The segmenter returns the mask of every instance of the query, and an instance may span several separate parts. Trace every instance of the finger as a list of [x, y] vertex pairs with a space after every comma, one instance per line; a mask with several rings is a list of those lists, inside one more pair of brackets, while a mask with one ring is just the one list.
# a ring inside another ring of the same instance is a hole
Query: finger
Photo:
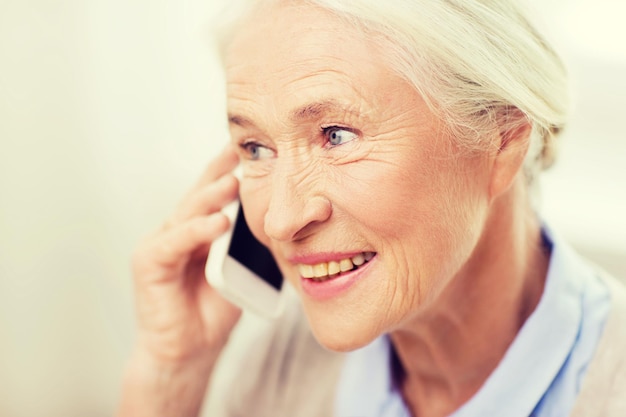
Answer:
[[205, 186], [215, 181], [224, 175], [234, 170], [238, 163], [239, 159], [232, 145], [229, 144], [220, 154], [217, 158], [210, 162], [206, 169], [202, 174], [189, 194], [193, 194], [196, 190]]
[[174, 267], [186, 262], [189, 257], [198, 247], [210, 245], [213, 241], [227, 230], [229, 226], [229, 221], [226, 216], [219, 212], [207, 216], [195, 217], [163, 233], [152, 242], [152, 247], [148, 249], [151, 254], [151, 258], [160, 265], [166, 267]]
[[170, 227], [183, 222], [195, 216], [211, 214], [220, 210], [227, 204], [232, 201], [237, 197], [238, 187], [238, 181], [232, 174], [226, 174], [216, 181], [199, 189], [194, 193], [186, 197], [181, 203], [172, 217], [166, 224]]

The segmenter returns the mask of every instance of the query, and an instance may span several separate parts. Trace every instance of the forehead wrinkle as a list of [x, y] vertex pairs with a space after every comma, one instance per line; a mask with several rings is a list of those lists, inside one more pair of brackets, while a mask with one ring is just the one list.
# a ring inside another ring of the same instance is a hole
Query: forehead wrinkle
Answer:
[[[358, 74], [352, 74], [356, 71], [344, 57], [326, 54], [322, 65], [319, 59], [304, 58], [285, 64], [273, 71], [255, 71], [259, 66], [253, 65], [246, 61], [226, 67], [228, 100], [236, 99], [239, 110], [229, 112], [228, 119], [230, 125], [246, 128], [258, 128], [256, 116], [273, 116], [283, 127], [298, 126], [317, 121], [324, 117], [343, 119], [347, 118], [344, 123], [363, 123], [369, 120], [372, 111], [378, 103], [366, 94], [354, 81]], [[287, 99], [277, 103], [272, 94], [280, 91]], [[252, 104], [246, 111], [240, 106], [242, 101]], [[246, 115], [249, 110], [251, 114]]]

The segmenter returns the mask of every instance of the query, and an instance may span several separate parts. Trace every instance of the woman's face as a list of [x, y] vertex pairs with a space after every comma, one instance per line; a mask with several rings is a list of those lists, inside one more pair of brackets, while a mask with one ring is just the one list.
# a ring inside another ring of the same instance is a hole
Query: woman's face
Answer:
[[382, 53], [358, 31], [328, 12], [312, 7], [279, 6], [258, 12], [242, 26], [228, 51], [226, 63], [229, 120], [232, 138], [240, 152], [244, 174], [239, 189], [247, 221], [256, 237], [271, 249], [285, 276], [299, 293], [317, 340], [332, 350], [349, 350], [365, 345], [380, 334], [400, 328], [433, 302], [470, 256], [481, 232], [487, 207], [488, 159], [476, 153], [469, 154], [458, 149], [416, 91], [389, 68]]

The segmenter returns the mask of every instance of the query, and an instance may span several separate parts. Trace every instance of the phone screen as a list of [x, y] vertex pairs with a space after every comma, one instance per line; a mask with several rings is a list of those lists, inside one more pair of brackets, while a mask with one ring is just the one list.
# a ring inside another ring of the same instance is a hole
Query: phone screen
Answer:
[[269, 250], [256, 239], [250, 230], [245, 220], [242, 208], [240, 206], [238, 212], [228, 253], [233, 258], [243, 265], [278, 291], [282, 288], [283, 279], [282, 275], [274, 259]]

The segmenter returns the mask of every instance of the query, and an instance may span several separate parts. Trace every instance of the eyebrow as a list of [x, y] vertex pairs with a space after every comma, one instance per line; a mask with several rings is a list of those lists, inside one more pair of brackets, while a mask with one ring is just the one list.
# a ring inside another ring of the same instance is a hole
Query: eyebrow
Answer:
[[[326, 114], [349, 114], [353, 116], [359, 116], [360, 114], [352, 108], [345, 105], [334, 99], [330, 99], [317, 102], [308, 103], [292, 111], [289, 116], [289, 120], [294, 123], [301, 123], [317, 119]], [[245, 127], [256, 126], [252, 120], [244, 116], [228, 113], [228, 120], [229, 124]]]
[[325, 114], [331, 113], [332, 114], [343, 114], [347, 113], [355, 115], [357, 112], [338, 101], [333, 99], [326, 100], [307, 104], [293, 111], [290, 116], [290, 120], [296, 122], [301, 122], [316, 119]]
[[228, 116], [228, 121], [229, 125], [234, 125], [242, 127], [255, 126], [255, 124], [249, 119], [243, 116], [233, 114], [229, 113]]

